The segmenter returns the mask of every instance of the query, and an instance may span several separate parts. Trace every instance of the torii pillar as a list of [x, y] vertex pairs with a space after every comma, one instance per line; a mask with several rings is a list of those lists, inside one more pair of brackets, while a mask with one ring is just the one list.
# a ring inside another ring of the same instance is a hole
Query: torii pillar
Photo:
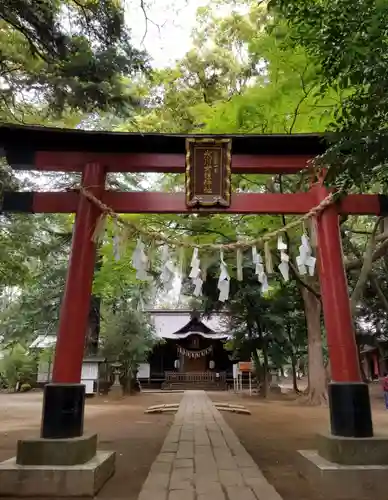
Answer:
[[[96, 244], [91, 240], [100, 212], [96, 206], [80, 193], [73, 232], [71, 251], [65, 289], [61, 306], [59, 325], [53, 368], [52, 383], [45, 386], [41, 432], [41, 437], [55, 439], [75, 438], [83, 435], [85, 386], [80, 384], [91, 296], [93, 278], [96, 254]], [[88, 163], [84, 168], [82, 179], [82, 186], [100, 198], [105, 188], [106, 172], [102, 165], [95, 163]]]
[[[362, 382], [359, 364], [359, 358], [350, 306], [348, 286], [343, 261], [343, 256], [339, 224], [339, 216], [337, 208], [334, 204], [326, 208], [316, 219], [318, 242], [318, 262], [322, 301], [329, 354], [331, 371], [331, 382], [328, 389], [330, 409], [331, 431], [332, 435], [348, 438], [365, 438], [373, 436], [373, 429], [368, 385]], [[314, 190], [317, 195], [317, 203], [321, 202], [329, 194], [323, 186], [314, 186]]]

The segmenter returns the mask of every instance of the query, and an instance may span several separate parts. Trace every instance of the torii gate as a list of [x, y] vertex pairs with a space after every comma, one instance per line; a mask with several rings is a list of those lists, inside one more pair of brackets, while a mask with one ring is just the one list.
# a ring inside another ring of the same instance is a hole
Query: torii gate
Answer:
[[[160, 172], [183, 173], [185, 169], [185, 136], [177, 135], [115, 133], [7, 125], [0, 127], [0, 144], [3, 148], [8, 162], [14, 169], [71, 172], [82, 172], [82, 186], [118, 213], [196, 213], [198, 209], [187, 207], [184, 193], [137, 192], [118, 192], [105, 189], [106, 175], [110, 172]], [[84, 388], [79, 384], [84, 349], [96, 252], [96, 247], [91, 238], [100, 210], [84, 196], [76, 191], [62, 192], [8, 192], [4, 194], [3, 211], [39, 213], [76, 213], [66, 285], [61, 307], [58, 335], [53, 370], [53, 382], [45, 388], [41, 437], [62, 438], [81, 436], [83, 431]], [[349, 302], [347, 282], [343, 264], [339, 225], [339, 214], [385, 215], [388, 207], [387, 197], [377, 195], [348, 195], [336, 204], [328, 207], [317, 219], [319, 273], [332, 376], [332, 382], [329, 387], [331, 430], [332, 435], [347, 437], [371, 437], [373, 432], [368, 386], [362, 382]], [[294, 174], [306, 169], [309, 161], [325, 150], [324, 138], [316, 134], [303, 135], [231, 135], [233, 143], [232, 174]], [[211, 209], [201, 208], [201, 212], [216, 212], [256, 214], [305, 214], [324, 199], [328, 193], [322, 185], [316, 184], [309, 191], [292, 194], [272, 194], [234, 193], [229, 208]]]

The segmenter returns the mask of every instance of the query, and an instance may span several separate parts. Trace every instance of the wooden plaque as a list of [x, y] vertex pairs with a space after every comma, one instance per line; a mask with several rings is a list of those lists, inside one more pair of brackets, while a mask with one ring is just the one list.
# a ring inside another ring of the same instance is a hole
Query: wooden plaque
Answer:
[[186, 138], [186, 203], [188, 207], [201, 206], [206, 207], [216, 206], [229, 207], [231, 200], [231, 139], [193, 138]]

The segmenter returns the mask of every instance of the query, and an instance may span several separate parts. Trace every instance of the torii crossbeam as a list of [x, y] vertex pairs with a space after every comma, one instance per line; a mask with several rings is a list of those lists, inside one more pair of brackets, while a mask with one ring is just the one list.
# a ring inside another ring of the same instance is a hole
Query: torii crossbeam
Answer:
[[[109, 191], [105, 189], [106, 175], [110, 172], [162, 172], [183, 173], [185, 169], [185, 136], [177, 135], [110, 133], [7, 125], [0, 127], [0, 142], [8, 162], [15, 170], [82, 172], [82, 186], [118, 213], [155, 213], [216, 212], [258, 214], [305, 214], [327, 196], [327, 191], [321, 184], [314, 185], [309, 191], [291, 194], [234, 193], [229, 208], [193, 209], [186, 206], [184, 193], [130, 192]], [[62, 437], [74, 437], [82, 434], [83, 417], [65, 415], [59, 402], [61, 390], [72, 391], [73, 397], [82, 400], [82, 390], [79, 385], [90, 301], [96, 250], [91, 238], [100, 210], [78, 192], [4, 193], [3, 211], [59, 213], [76, 213], [68, 275], [61, 310], [53, 373], [53, 384], [47, 386], [41, 437], [51, 437], [58, 432], [58, 424], [54, 429], [49, 425], [55, 420], [61, 424]], [[329, 390], [332, 434], [347, 437], [367, 437], [373, 434], [368, 388], [361, 379], [345, 274], [343, 265], [338, 216], [344, 214], [378, 215], [387, 213], [387, 198], [379, 195], [348, 195], [324, 211], [317, 219], [318, 241], [318, 258], [323, 307], [331, 365], [332, 379]], [[326, 150], [324, 138], [316, 134], [304, 135], [230, 135], [233, 143], [232, 174], [295, 174], [307, 168], [312, 159]]]

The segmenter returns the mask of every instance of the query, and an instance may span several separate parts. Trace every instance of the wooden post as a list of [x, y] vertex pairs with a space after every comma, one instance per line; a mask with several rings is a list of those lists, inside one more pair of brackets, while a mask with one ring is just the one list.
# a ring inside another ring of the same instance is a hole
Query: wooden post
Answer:
[[[100, 211], [80, 193], [75, 220], [70, 258], [64, 295], [62, 300], [58, 333], [53, 368], [53, 383], [46, 385], [45, 390], [41, 435], [46, 438], [67, 438], [80, 436], [83, 432], [83, 416], [85, 388], [80, 381], [90, 306], [91, 294], [96, 252], [96, 244], [91, 240]], [[86, 165], [83, 173], [82, 184], [84, 188], [89, 189], [96, 197], [101, 196], [105, 186], [105, 169], [98, 164], [92, 163]]]
[[[331, 420], [331, 430], [333, 435], [348, 437], [369, 437], [373, 435], [373, 431], [368, 387], [362, 381], [349, 298], [349, 292], [343, 262], [342, 246], [340, 237], [338, 212], [336, 205], [331, 205], [321, 213], [317, 220], [318, 248], [317, 246], [321, 293], [331, 370], [332, 382], [329, 386], [329, 393]], [[317, 202], [322, 201], [327, 195], [326, 189], [321, 186], [316, 186]]]

